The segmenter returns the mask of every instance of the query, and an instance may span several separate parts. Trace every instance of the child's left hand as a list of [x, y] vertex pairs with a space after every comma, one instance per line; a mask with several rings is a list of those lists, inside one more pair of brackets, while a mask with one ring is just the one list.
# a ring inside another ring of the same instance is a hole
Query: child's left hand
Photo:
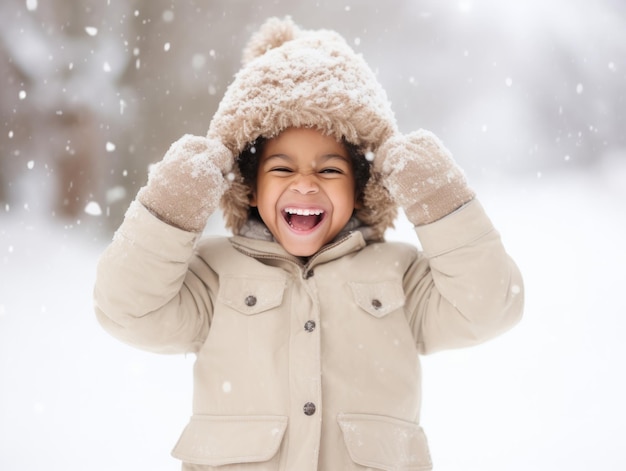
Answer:
[[476, 195], [468, 186], [462, 170], [457, 165], [449, 152], [435, 135], [428, 131], [420, 130], [407, 135], [395, 134], [388, 139], [379, 147], [374, 160], [374, 167], [383, 177], [384, 184], [394, 200], [403, 208], [408, 219], [416, 226], [428, 224], [444, 217], [472, 199]]

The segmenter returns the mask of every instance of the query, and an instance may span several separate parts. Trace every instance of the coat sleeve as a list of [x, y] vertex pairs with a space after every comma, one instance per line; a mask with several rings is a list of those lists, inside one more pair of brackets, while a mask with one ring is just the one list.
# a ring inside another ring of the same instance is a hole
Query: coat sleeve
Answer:
[[499, 235], [479, 202], [475, 200], [437, 222], [415, 228], [424, 252], [406, 273], [404, 282], [406, 298], [406, 311], [421, 353], [426, 354], [445, 349], [465, 347], [477, 344], [503, 333], [519, 321], [523, 312], [524, 296], [523, 280], [518, 267], [505, 250]]
[[184, 231], [162, 222], [137, 202], [133, 202], [115, 236], [98, 261], [94, 291], [94, 306], [97, 318], [105, 330], [125, 343], [147, 350], [162, 353], [183, 353], [197, 351], [208, 331], [212, 309], [212, 292], [216, 284], [211, 283], [211, 272], [204, 266], [202, 280], [190, 266], [194, 261], [194, 245], [198, 235]]

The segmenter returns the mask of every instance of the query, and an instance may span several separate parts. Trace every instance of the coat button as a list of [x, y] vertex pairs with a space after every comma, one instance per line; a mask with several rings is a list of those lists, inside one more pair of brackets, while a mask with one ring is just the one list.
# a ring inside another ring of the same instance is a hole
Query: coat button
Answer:
[[371, 303], [375, 310], [376, 309], [380, 309], [382, 306], [382, 305], [381, 301], [377, 299], [373, 299]]
[[304, 405], [303, 410], [305, 415], [309, 416], [313, 415], [316, 411], [316, 407], [314, 403], [308, 402]]
[[305, 323], [304, 328], [306, 332], [311, 332], [315, 330], [316, 324], [314, 321], [310, 320], [309, 320]]
[[251, 307], [255, 305], [257, 301], [257, 299], [255, 296], [251, 295], [250, 295], [246, 297], [244, 303], [249, 307]]

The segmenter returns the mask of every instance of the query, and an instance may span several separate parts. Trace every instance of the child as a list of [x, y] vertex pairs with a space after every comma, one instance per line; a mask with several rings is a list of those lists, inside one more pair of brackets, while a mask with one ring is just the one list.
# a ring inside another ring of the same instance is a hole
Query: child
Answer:
[[[244, 65], [226, 92], [205, 137], [183, 136], [152, 171], [98, 265], [94, 308], [104, 328], [123, 341], [148, 350], [165, 353], [195, 352], [193, 415], [173, 451], [185, 470], [429, 470], [432, 466], [425, 436], [420, 425], [420, 354], [477, 344], [505, 331], [520, 319], [523, 302], [522, 278], [463, 175], [441, 142], [428, 131], [399, 134], [387, 97], [366, 64], [334, 31], [303, 31], [289, 20], [269, 19], [244, 50]], [[399, 205], [415, 227], [424, 252], [408, 244], [384, 242], [383, 236], [394, 220]], [[221, 204], [232, 237], [200, 237], [209, 216]]]

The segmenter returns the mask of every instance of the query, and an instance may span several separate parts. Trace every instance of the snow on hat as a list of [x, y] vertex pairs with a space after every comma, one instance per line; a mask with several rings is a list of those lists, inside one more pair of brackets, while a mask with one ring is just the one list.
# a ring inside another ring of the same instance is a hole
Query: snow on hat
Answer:
[[[313, 127], [338, 140], [344, 139], [359, 148], [364, 156], [376, 151], [384, 141], [397, 131], [395, 119], [385, 92], [362, 57], [354, 52], [338, 33], [327, 30], [302, 30], [287, 16], [283, 19], [270, 18], [250, 40], [243, 52], [243, 66], [227, 90], [210, 124], [209, 135], [218, 137], [237, 156], [259, 137], [273, 138], [289, 127]], [[363, 208], [357, 210], [357, 218], [374, 229], [378, 238], [382, 238], [385, 230], [392, 226], [398, 209], [381, 183], [381, 178], [372, 167], [370, 179], [364, 191]], [[227, 226], [237, 234], [248, 217], [250, 188], [243, 184], [235, 165], [236, 179], [223, 197], [221, 203]]]

